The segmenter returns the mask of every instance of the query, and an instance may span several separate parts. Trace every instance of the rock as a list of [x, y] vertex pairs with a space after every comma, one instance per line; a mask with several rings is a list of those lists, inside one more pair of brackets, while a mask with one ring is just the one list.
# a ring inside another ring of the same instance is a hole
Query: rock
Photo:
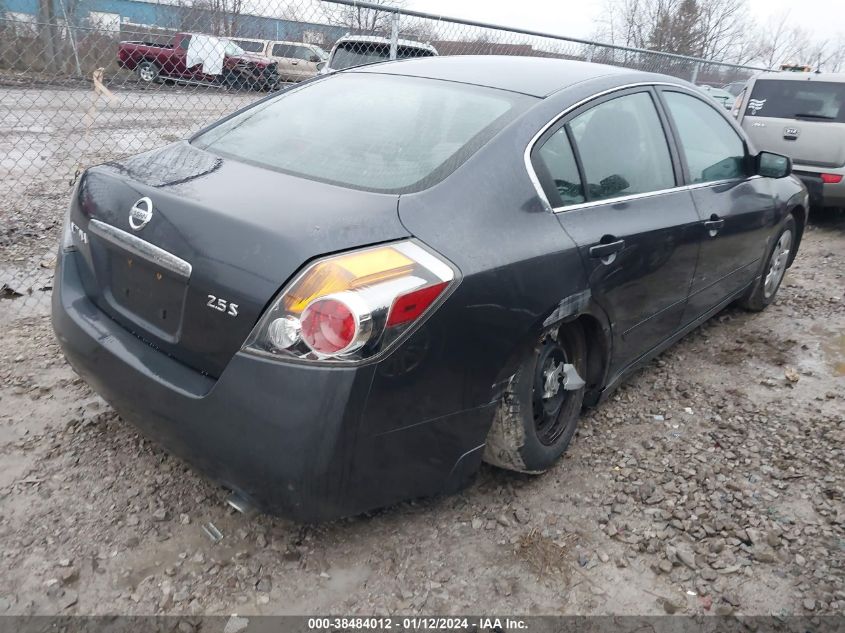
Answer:
[[794, 558], [795, 563], [798, 565], [803, 567], [806, 563], [806, 559], [800, 554], [796, 554]]
[[483, 522], [481, 518], [477, 517], [476, 517], [471, 520], [471, 525], [473, 529], [478, 530], [482, 528], [483, 526]]
[[72, 560], [67, 558], [65, 558], [59, 560], [58, 565], [61, 567], [70, 567]]
[[671, 562], [663, 558], [658, 565], [659, 570], [667, 574], [671, 572], [673, 568], [673, 566]]
[[680, 609], [679, 605], [674, 602], [670, 600], [662, 597], [659, 601], [665, 612], [670, 615], [675, 613]]
[[60, 573], [60, 577], [63, 584], [67, 584], [71, 583], [75, 581], [79, 578], [79, 572], [77, 568], [73, 567], [67, 567], [69, 568], [62, 569]]
[[270, 593], [272, 586], [272, 582], [270, 576], [265, 576], [257, 581], [255, 585], [255, 589], [260, 592], [265, 593]]
[[249, 620], [244, 617], [240, 617], [236, 615], [232, 615], [227, 621], [223, 629], [223, 633], [240, 633], [245, 630], [246, 630], [249, 624]]
[[180, 633], [195, 633], [196, 629], [191, 623], [185, 620], [181, 620], [177, 626], [177, 631]]
[[166, 509], [162, 508], [158, 508], [151, 515], [153, 519], [158, 522], [162, 522], [168, 520], [168, 513]]
[[69, 608], [77, 604], [78, 600], [78, 595], [75, 591], [69, 590], [64, 590], [59, 597], [58, 602], [59, 607], [64, 610]]
[[692, 552], [682, 548], [677, 550], [677, 556], [681, 563], [690, 569], [695, 570], [696, 568], [695, 558]]
[[508, 596], [512, 595], [513, 589], [512, 585], [504, 578], [499, 576], [494, 579], [494, 588], [497, 593], [502, 596]]
[[602, 563], [607, 563], [609, 560], [609, 556], [606, 552], [602, 551], [598, 551], [597, 555], [599, 559]]
[[802, 603], [805, 610], [810, 611], [814, 611], [816, 608], [816, 601], [811, 598], [806, 598]]
[[735, 607], [740, 606], [740, 602], [736, 594], [729, 592], [722, 595], [722, 601]]
[[704, 567], [700, 572], [701, 578], [709, 582], [713, 581], [719, 576], [716, 572], [710, 568]]
[[496, 522], [500, 524], [501, 526], [506, 527], [510, 527], [511, 524], [507, 517], [503, 514], [500, 514], [496, 516]]
[[264, 594], [257, 596], [256, 603], [260, 605], [264, 605], [269, 604], [270, 600], [269, 596], [265, 594]]
[[186, 525], [190, 524], [191, 520], [190, 519], [190, 515], [182, 513], [184, 514], [180, 514], [180, 524], [185, 525]]

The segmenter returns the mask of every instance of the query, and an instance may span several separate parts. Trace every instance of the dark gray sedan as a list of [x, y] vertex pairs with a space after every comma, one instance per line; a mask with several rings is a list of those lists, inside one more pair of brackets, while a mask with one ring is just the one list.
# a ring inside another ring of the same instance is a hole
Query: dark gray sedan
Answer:
[[537, 474], [553, 466], [573, 437], [581, 408], [598, 404], [629, 373], [733, 301], [758, 311], [771, 303], [800, 243], [807, 215], [807, 195], [784, 156], [756, 151], [723, 109], [691, 84], [666, 76], [563, 60], [501, 57], [439, 57], [383, 64], [318, 78], [238, 112], [182, 143], [88, 170], [81, 178], [69, 209], [53, 295], [53, 324], [69, 362], [122, 416], [261, 509], [307, 521], [383, 507], [399, 500], [457, 490], [470, 480], [482, 461]]

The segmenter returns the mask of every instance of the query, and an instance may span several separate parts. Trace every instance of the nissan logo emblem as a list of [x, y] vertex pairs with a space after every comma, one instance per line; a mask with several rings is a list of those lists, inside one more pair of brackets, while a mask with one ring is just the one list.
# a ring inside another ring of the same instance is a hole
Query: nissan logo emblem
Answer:
[[144, 196], [134, 204], [130, 210], [129, 217], [129, 224], [132, 229], [136, 231], [141, 230], [152, 219], [153, 211], [153, 204], [150, 198]]

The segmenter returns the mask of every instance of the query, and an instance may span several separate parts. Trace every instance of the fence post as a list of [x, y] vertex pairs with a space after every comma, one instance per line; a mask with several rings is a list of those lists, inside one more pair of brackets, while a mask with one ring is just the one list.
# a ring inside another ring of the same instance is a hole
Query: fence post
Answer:
[[586, 62], [592, 62], [595, 49], [595, 45], [593, 44], [594, 45], [589, 45], [587, 48], [585, 59]]
[[696, 83], [698, 77], [700, 66], [700, 62], [695, 62], [697, 63], [694, 63], [691, 77], [690, 81], [694, 84]]
[[399, 13], [394, 11], [391, 15], [391, 27], [390, 50], [390, 60], [394, 60], [397, 58], [399, 30]]

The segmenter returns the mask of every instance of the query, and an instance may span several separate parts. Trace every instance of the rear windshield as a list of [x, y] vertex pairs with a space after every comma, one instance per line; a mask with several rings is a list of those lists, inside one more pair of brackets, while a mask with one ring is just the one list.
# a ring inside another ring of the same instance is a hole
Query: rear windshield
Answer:
[[242, 49], [247, 52], [258, 53], [263, 52], [264, 48], [264, 42], [257, 41], [241, 40], [235, 39], [231, 41], [238, 45]]
[[810, 81], [772, 80], [756, 80], [745, 114], [751, 116], [774, 118], [801, 119], [825, 121], [845, 122], [845, 83]]
[[[347, 42], [339, 45], [335, 51], [330, 65], [332, 69], [338, 70], [387, 61], [390, 57], [390, 44], [363, 42]], [[397, 59], [433, 56], [433, 52], [420, 48], [404, 46], [397, 46]]]
[[440, 180], [453, 171], [506, 124], [533, 102], [535, 98], [505, 91], [444, 81], [368, 73], [343, 73], [328, 77], [263, 102], [231, 118], [193, 139], [194, 144], [213, 153], [299, 176], [364, 190], [397, 193], [420, 190]]

